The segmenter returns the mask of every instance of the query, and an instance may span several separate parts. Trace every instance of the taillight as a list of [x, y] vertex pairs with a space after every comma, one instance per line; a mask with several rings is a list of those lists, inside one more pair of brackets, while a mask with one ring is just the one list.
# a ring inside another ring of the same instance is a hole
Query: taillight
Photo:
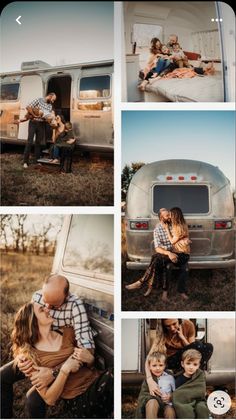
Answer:
[[173, 180], [173, 177], [171, 176], [166, 176], [166, 180]]
[[191, 180], [197, 180], [197, 177], [195, 176], [191, 176]]
[[147, 221], [131, 221], [130, 224], [130, 229], [137, 230], [147, 230], [149, 229], [149, 225]]
[[180, 180], [184, 180], [184, 176], [179, 176], [178, 179]]
[[215, 229], [231, 229], [232, 227], [232, 222], [230, 221], [215, 221]]

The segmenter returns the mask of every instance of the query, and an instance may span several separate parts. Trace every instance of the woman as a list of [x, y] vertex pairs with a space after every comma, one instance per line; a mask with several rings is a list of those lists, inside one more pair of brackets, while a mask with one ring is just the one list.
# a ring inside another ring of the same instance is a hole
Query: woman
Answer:
[[[190, 244], [188, 228], [186, 223], [182, 212], [180, 208], [175, 207], [170, 210], [170, 218], [171, 226], [167, 223], [161, 223], [166, 232], [167, 237], [172, 245], [172, 252], [178, 256], [177, 262], [173, 264], [177, 267], [181, 265], [187, 264], [190, 256]], [[158, 277], [158, 269], [160, 268], [157, 263], [159, 260], [158, 255], [154, 254], [151, 260], [150, 264], [142, 278], [136, 282], [129, 285], [125, 287], [129, 290], [140, 288], [146, 281], [148, 284], [148, 288], [144, 295], [144, 296], [148, 296], [151, 292], [153, 286], [153, 282], [156, 277]], [[183, 299], [188, 299], [186, 292], [186, 287], [184, 279], [179, 282], [178, 289]], [[165, 292], [163, 300], [167, 300], [166, 294]]]
[[157, 38], [153, 38], [151, 41], [150, 55], [147, 63], [143, 71], [139, 74], [143, 81], [139, 86], [139, 90], [145, 90], [146, 85], [149, 83], [150, 78], [159, 76], [161, 73], [169, 68], [171, 64], [173, 64], [168, 55], [169, 52], [166, 46], [162, 45], [161, 41]]
[[[209, 360], [213, 352], [213, 346], [209, 343], [204, 343], [195, 339], [196, 334], [193, 322], [189, 320], [173, 319], [162, 319], [157, 321], [156, 336], [149, 352], [150, 354], [156, 351], [159, 351], [167, 355], [167, 369], [171, 369], [175, 372], [181, 370], [181, 361], [182, 353], [190, 348], [193, 348], [197, 350], [202, 354], [201, 369], [206, 369]], [[159, 395], [160, 391], [156, 382], [152, 379], [147, 361], [145, 362], [145, 370], [147, 377], [147, 382], [151, 395]]]
[[[51, 330], [53, 319], [50, 315], [48, 309], [35, 302], [26, 304], [21, 308], [16, 315], [12, 336], [13, 346], [12, 346], [15, 363], [16, 365], [19, 359], [28, 359], [34, 362], [33, 369], [29, 376], [33, 386], [27, 394], [28, 398], [36, 389], [44, 401], [49, 405], [54, 405], [59, 398], [65, 399], [67, 418], [109, 418], [113, 408], [113, 398], [112, 387], [113, 381], [111, 373], [108, 371], [101, 373], [93, 367], [94, 357], [86, 348], [75, 348], [75, 341], [74, 332], [71, 327], [66, 327], [61, 331], [55, 331]], [[46, 387], [42, 388], [38, 388], [34, 374], [39, 366], [53, 368], [58, 367], [58, 374], [53, 383]], [[31, 412], [28, 417], [31, 418]]]

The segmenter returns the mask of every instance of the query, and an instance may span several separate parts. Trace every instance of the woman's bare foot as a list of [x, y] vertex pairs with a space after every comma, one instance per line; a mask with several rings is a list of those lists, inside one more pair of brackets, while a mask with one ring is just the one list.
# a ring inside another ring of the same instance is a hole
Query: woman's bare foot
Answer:
[[155, 77], [150, 79], [150, 82], [151, 84], [155, 82], [154, 81], [158, 80], [162, 78], [161, 76], [157, 76]]
[[147, 80], [143, 80], [143, 82], [139, 85], [139, 89], [142, 91], [144, 91], [146, 86], [149, 82]]
[[156, 78], [158, 74], [159, 73], [152, 73], [154, 74], [150, 77], [152, 78]]
[[58, 159], [53, 159], [51, 163], [60, 163]]
[[169, 300], [167, 296], [167, 291], [163, 291], [162, 296], [162, 301], [165, 302], [169, 302]]
[[145, 297], [149, 296], [150, 292], [151, 294], [152, 288], [153, 287], [148, 287], [148, 288], [144, 294]]
[[184, 300], [188, 300], [190, 298], [184, 293], [179, 294], [181, 295], [181, 296]]
[[142, 284], [140, 280], [137, 281], [129, 285], [127, 285], [124, 287], [128, 290], [138, 289], [141, 288]]

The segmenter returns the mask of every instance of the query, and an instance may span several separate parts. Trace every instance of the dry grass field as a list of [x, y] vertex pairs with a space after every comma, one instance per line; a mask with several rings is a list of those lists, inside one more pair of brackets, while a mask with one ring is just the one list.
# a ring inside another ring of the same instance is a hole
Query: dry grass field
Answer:
[[[3, 365], [11, 360], [11, 348], [10, 337], [13, 326], [14, 315], [21, 305], [30, 300], [34, 291], [40, 288], [45, 277], [51, 270], [53, 257], [45, 255], [40, 256], [16, 254], [2, 254], [1, 257], [1, 365]], [[30, 388], [30, 384], [28, 380], [24, 380], [14, 384], [14, 418], [26, 418], [24, 410], [24, 400], [26, 392]], [[48, 409], [48, 418], [66, 418], [63, 408], [62, 403], [54, 407]]]
[[145, 271], [137, 271], [127, 270], [126, 265], [127, 258], [124, 221], [122, 224], [122, 310], [125, 311], [212, 311], [235, 311], [235, 274], [234, 269], [196, 270], [190, 270], [189, 274], [189, 278], [187, 286], [189, 298], [188, 302], [180, 299], [177, 293], [177, 285], [176, 276], [179, 274], [175, 270], [173, 274], [169, 290], [169, 303], [162, 302], [161, 297], [162, 292], [160, 284], [154, 285], [152, 292], [148, 297], [142, 296], [146, 290], [145, 286], [141, 289], [128, 291], [125, 286], [141, 278]]
[[88, 159], [80, 157], [77, 161], [73, 162], [73, 173], [60, 173], [58, 167], [54, 168], [40, 165], [30, 165], [27, 169], [23, 169], [22, 160], [22, 154], [10, 152], [1, 155], [1, 177], [2, 181], [1, 196], [1, 204], [4, 206], [13, 206], [17, 205], [24, 206], [109, 206], [113, 205], [113, 164], [112, 159], [95, 157]]

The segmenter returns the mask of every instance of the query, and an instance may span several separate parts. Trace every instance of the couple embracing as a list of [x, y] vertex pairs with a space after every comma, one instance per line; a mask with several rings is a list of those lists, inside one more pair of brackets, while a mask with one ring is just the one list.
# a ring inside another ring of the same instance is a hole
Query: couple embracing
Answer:
[[148, 296], [151, 292], [153, 285], [156, 281], [161, 281], [162, 287], [162, 300], [166, 302], [168, 301], [168, 291], [172, 270], [175, 266], [179, 268], [178, 284], [177, 288], [183, 300], [187, 300], [188, 298], [186, 291], [186, 283], [188, 279], [188, 261], [190, 257], [190, 242], [189, 238], [188, 227], [186, 223], [182, 212], [180, 208], [174, 206], [170, 211], [165, 208], [160, 208], [158, 215], [160, 223], [156, 227], [154, 230], [154, 244], [155, 252], [152, 256], [151, 261], [143, 277], [137, 281], [125, 287], [129, 290], [141, 288], [147, 282], [147, 289], [143, 296]]

